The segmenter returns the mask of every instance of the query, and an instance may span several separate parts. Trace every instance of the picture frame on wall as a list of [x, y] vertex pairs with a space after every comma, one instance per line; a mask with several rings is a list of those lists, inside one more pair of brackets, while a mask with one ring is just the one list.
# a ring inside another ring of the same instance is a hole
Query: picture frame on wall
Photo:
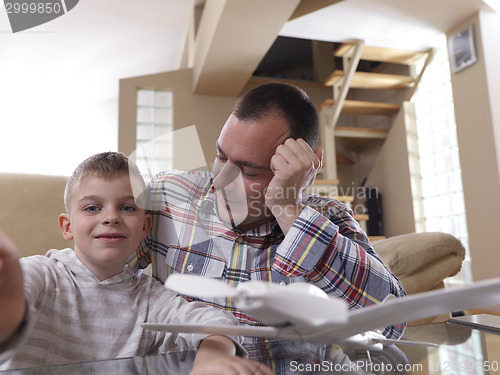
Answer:
[[448, 50], [451, 69], [452, 73], [457, 73], [477, 62], [477, 58], [474, 43], [474, 23], [465, 28], [450, 37], [448, 44]]

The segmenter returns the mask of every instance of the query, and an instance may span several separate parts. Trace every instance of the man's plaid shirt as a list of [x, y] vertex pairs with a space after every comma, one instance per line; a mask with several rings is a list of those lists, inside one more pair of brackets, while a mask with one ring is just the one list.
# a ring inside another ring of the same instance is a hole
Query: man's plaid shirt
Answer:
[[[244, 233], [221, 221], [217, 215], [216, 197], [212, 184], [213, 175], [207, 172], [164, 172], [153, 179], [150, 185], [153, 223], [149, 236], [142, 243], [135, 257], [128, 264], [133, 269], [145, 268], [151, 262], [153, 276], [163, 282], [173, 272], [195, 274], [222, 279], [232, 286], [251, 280], [261, 280], [284, 284], [295, 282], [311, 282], [327, 293], [345, 299], [351, 308], [360, 308], [380, 302], [390, 294], [400, 297], [405, 294], [398, 280], [389, 272], [373, 249], [366, 235], [352, 216], [352, 211], [339, 201], [311, 195], [304, 196], [305, 207], [285, 237], [275, 220]], [[219, 297], [202, 301], [230, 311], [244, 324], [251, 325], [259, 324], [253, 318], [234, 308], [231, 298]], [[384, 335], [391, 338], [399, 338], [405, 327], [404, 323], [385, 328]]]

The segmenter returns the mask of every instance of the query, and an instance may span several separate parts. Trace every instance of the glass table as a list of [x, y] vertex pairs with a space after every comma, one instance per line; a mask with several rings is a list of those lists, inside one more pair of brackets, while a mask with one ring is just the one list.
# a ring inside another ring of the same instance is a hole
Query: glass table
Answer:
[[[248, 348], [250, 358], [268, 365], [276, 374], [378, 374], [413, 374], [417, 375], [435, 374], [458, 375], [500, 374], [500, 335], [445, 323], [430, 324], [408, 327], [404, 335], [404, 339], [437, 343], [438, 347], [427, 347], [400, 345], [386, 346], [383, 351], [370, 351], [330, 346], [326, 347], [307, 343], [284, 341], [276, 341], [254, 345]], [[73, 364], [0, 372], [6, 375], [86, 375], [95, 374], [118, 375], [147, 374], [189, 374], [195, 355], [194, 351], [174, 353]]]

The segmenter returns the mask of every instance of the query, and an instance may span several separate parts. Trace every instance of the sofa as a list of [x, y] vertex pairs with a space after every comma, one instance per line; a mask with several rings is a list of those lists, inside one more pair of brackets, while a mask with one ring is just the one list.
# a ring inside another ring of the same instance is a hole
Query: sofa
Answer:
[[[0, 228], [12, 238], [17, 246], [21, 256], [27, 256], [37, 254], [45, 254], [48, 249], [53, 248], [60, 249], [73, 246], [71, 242], [63, 239], [57, 223], [59, 214], [65, 211], [63, 201], [63, 195], [67, 177], [38, 175], [0, 173]], [[384, 262], [394, 275], [399, 278], [408, 294], [412, 294], [442, 287], [444, 279], [458, 273], [465, 255], [465, 251], [459, 240], [453, 236], [445, 233], [411, 233], [380, 240], [373, 242], [373, 246]]]
[[412, 294], [444, 287], [444, 280], [448, 277], [454, 276], [460, 271], [465, 255], [465, 249], [457, 238], [450, 234], [439, 232], [424, 232], [422, 233], [410, 233], [379, 240], [372, 243], [375, 250], [392, 273], [397, 276], [407, 294]]
[[0, 173], [0, 229], [8, 235], [15, 243], [21, 256], [44, 254], [51, 248], [61, 249], [72, 246], [72, 242], [64, 239], [58, 226], [58, 217], [60, 213], [65, 212], [63, 200], [63, 196], [67, 177], [61, 176], [52, 176], [25, 174]]

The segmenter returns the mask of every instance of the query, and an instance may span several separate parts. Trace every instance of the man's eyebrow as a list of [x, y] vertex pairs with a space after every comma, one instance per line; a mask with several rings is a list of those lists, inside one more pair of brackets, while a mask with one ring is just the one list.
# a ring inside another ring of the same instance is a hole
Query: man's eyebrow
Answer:
[[[231, 162], [238, 166], [244, 166], [255, 169], [266, 170], [270, 169], [269, 166], [262, 166], [248, 161], [242, 160], [231, 160]], [[221, 148], [218, 142], [216, 142], [216, 147], [218, 151], [224, 155], [226, 155], [222, 149]]]

